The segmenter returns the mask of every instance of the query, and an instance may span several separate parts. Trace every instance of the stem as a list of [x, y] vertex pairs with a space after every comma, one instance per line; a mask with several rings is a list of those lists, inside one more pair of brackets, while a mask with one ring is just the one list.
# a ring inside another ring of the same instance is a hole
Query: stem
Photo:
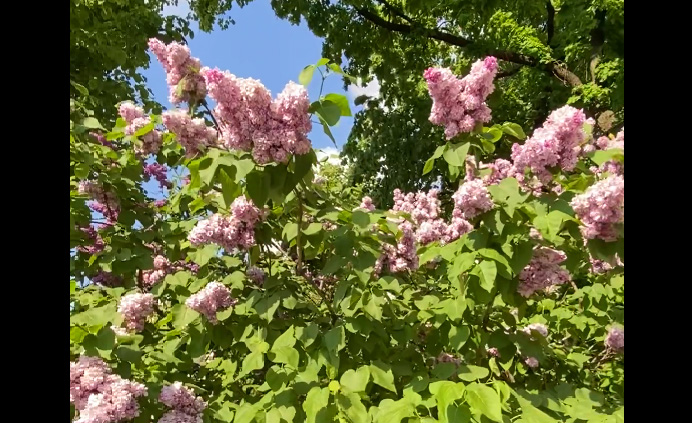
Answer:
[[214, 116], [212, 112], [209, 108], [205, 100], [202, 104], [208, 113], [212, 120], [217, 131], [218, 132], [220, 132], [220, 127]]
[[324, 82], [326, 78], [324, 75], [324, 74], [318, 66], [317, 69], [320, 72], [322, 79], [319, 94], [319, 98], [321, 102], [321, 100], [322, 94]]
[[296, 194], [298, 202], [298, 219], [297, 238], [296, 243], [297, 241], [297, 273], [302, 276], [302, 257], [301, 234], [302, 221], [303, 209], [302, 198], [299, 191], [296, 189]]

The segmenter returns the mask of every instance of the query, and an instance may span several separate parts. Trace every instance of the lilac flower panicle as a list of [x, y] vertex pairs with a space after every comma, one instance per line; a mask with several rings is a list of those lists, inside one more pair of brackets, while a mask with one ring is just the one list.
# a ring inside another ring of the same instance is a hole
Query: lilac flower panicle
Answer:
[[449, 68], [430, 68], [425, 71], [424, 75], [433, 104], [429, 120], [434, 124], [444, 126], [447, 139], [451, 139], [460, 133], [471, 132], [478, 123], [486, 123], [490, 121], [491, 112], [485, 101], [488, 95], [493, 92], [494, 88], [493, 80], [497, 71], [497, 61], [494, 57], [490, 56], [474, 63], [468, 75], [461, 79], [457, 78]]
[[261, 269], [254, 266], [250, 266], [247, 270], [246, 274], [249, 279], [258, 286], [262, 286], [266, 277], [266, 273]]
[[494, 203], [486, 187], [481, 179], [475, 179], [462, 184], [452, 197], [455, 205], [453, 212], [454, 217], [462, 217], [465, 219], [470, 219], [491, 209], [494, 207]]
[[605, 179], [597, 182], [586, 190], [583, 194], [575, 196], [570, 203], [576, 214], [583, 224], [581, 229], [583, 236], [587, 239], [601, 239], [609, 242], [617, 239], [616, 224], [624, 223], [624, 176], [618, 175], [611, 175]]
[[208, 219], [201, 220], [189, 233], [188, 238], [193, 245], [202, 245], [212, 243], [219, 245], [227, 251], [232, 251], [236, 249], [248, 249], [255, 245], [254, 227], [261, 218], [262, 214], [261, 210], [254, 206], [253, 202], [243, 197], [237, 197], [231, 205], [231, 216], [225, 216], [218, 214], [214, 214]]
[[564, 269], [559, 264], [566, 260], [566, 256], [563, 252], [545, 247], [539, 247], [534, 250], [532, 259], [529, 263], [520, 273], [519, 277], [520, 283], [517, 290], [521, 296], [528, 297], [537, 291], [544, 290], [549, 287], [555, 285], [563, 284], [571, 280], [570, 274]]
[[527, 357], [526, 359], [525, 357], [524, 363], [529, 367], [533, 369], [537, 368], [539, 365], [539, 361], [534, 357]]
[[361, 209], [369, 211], [374, 211], [375, 207], [370, 196], [364, 196], [359, 207], [359, 209]]
[[199, 59], [192, 57], [188, 46], [186, 46], [174, 41], [167, 45], [156, 38], [151, 38], [148, 43], [150, 51], [154, 54], [163, 66], [166, 73], [166, 79], [169, 89], [169, 101], [176, 105], [182, 102], [195, 102], [204, 99], [207, 90], [205, 80], [200, 74], [201, 64]]
[[137, 398], [147, 395], [147, 388], [142, 384], [130, 381], [112, 373], [110, 367], [99, 358], [95, 357], [80, 356], [77, 362], [70, 362], [70, 401], [80, 413], [74, 423], [114, 423], [134, 419], [140, 414]]
[[135, 332], [139, 332], [143, 330], [147, 318], [154, 313], [155, 297], [151, 294], [134, 293], [123, 296], [118, 307], [118, 312], [122, 314], [125, 325], [128, 330]]
[[545, 339], [548, 335], [548, 327], [545, 325], [541, 323], [532, 323], [528, 325], [522, 330], [522, 331], [528, 335], [533, 337], [533, 332], [537, 332], [538, 333]]
[[209, 282], [204, 289], [189, 297], [186, 301], [186, 305], [190, 308], [205, 316], [212, 324], [216, 324], [218, 321], [216, 317], [216, 312], [225, 309], [234, 305], [237, 301], [231, 297], [231, 291], [224, 285], [218, 282]]
[[170, 189], [172, 187], [172, 183], [167, 179], [167, 170], [166, 166], [158, 163], [153, 163], [143, 166], [143, 172], [145, 181], [147, 181], [153, 177], [159, 184], [160, 188], [166, 188]]
[[620, 353], [624, 353], [624, 329], [622, 328], [614, 327], [609, 330], [605, 339], [605, 344], [608, 348], [612, 350]]
[[175, 382], [174, 384], [165, 386], [162, 389], [159, 397], [159, 401], [171, 409], [162, 415], [157, 423], [202, 423], [202, 414], [207, 404], [201, 397], [197, 397], [191, 389], [183, 386], [181, 382]]

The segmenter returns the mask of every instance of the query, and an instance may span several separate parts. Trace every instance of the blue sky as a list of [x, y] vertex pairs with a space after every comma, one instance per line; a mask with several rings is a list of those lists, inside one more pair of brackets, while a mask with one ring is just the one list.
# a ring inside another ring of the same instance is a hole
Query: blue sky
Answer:
[[[228, 70], [239, 77], [258, 79], [276, 96], [290, 80], [297, 82], [298, 75], [305, 66], [317, 62], [321, 57], [321, 39], [313, 35], [304, 23], [296, 26], [276, 17], [268, 1], [254, 1], [243, 8], [233, 7], [232, 16], [236, 23], [223, 31], [217, 28], [211, 33], [200, 32], [194, 23], [195, 38], [188, 41], [193, 56], [200, 58], [203, 65]], [[157, 101], [169, 108], [173, 107], [169, 102], [164, 70], [153, 55], [150, 68], [143, 71]], [[325, 82], [323, 94], [334, 92], [348, 95], [353, 114], [357, 109], [352, 100], [358, 95], [365, 92], [363, 87], [351, 87], [348, 92], [344, 90], [342, 78], [338, 75], [331, 75]], [[323, 132], [321, 125], [315, 125], [309, 137], [316, 149], [328, 149], [324, 152], [335, 153], [332, 142]], [[331, 128], [339, 150], [345, 142], [353, 123], [353, 117], [341, 117], [337, 127]], [[307, 87], [312, 102], [318, 98], [320, 83], [319, 73], [315, 72], [312, 83]], [[185, 16], [189, 10], [186, 1], [181, 0], [178, 6], [165, 8], [164, 13]], [[367, 93], [374, 94], [371, 84]]]

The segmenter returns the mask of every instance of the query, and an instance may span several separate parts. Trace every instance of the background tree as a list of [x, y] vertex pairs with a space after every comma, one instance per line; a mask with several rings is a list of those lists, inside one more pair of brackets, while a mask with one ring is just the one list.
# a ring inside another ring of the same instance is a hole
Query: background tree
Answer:
[[177, 4], [177, 0], [71, 0], [70, 15], [70, 99], [81, 98], [81, 103], [95, 112], [94, 116], [105, 124], [114, 123], [116, 115], [112, 104], [127, 100], [136, 100], [144, 105], [147, 110], [160, 111], [160, 106], [152, 98], [152, 92], [145, 86], [146, 79], [137, 69], [149, 67], [149, 57], [147, 51], [147, 40], [153, 36], [169, 41], [182, 41], [187, 37], [193, 36], [188, 20], [175, 16], [162, 16], [163, 6]]
[[[602, 131], [614, 130], [624, 123], [624, 0], [564, 0], [496, 1], [354, 0], [327, 2], [319, 0], [271, 1], [277, 15], [297, 24], [303, 19], [316, 35], [324, 38], [323, 56], [339, 62], [345, 56], [348, 61], [347, 72], [366, 81], [376, 76], [381, 86], [379, 99], [370, 99], [370, 106], [356, 115], [354, 128], [344, 148], [344, 156], [353, 166], [353, 182], [364, 182], [367, 191], [380, 207], [390, 207], [392, 187], [409, 190], [428, 186], [443, 175], [435, 170], [421, 179], [420, 170], [437, 146], [421, 141], [427, 139], [443, 139], [442, 132], [427, 123], [431, 103], [422, 76], [424, 69], [432, 65], [449, 66], [457, 75], [466, 73], [471, 62], [488, 54], [499, 58], [501, 68], [496, 82], [497, 90], [489, 99], [494, 122], [513, 121], [526, 128], [539, 126], [551, 110], [564, 103], [585, 108], [592, 117], [597, 118]], [[214, 2], [192, 0], [191, 8], [198, 13], [207, 14], [206, 22], [213, 22], [211, 15], [229, 11], [234, 2], [229, 0]], [[497, 151], [501, 155], [512, 142], [508, 141]], [[238, 0], [240, 7], [250, 2]], [[388, 168], [397, 172], [382, 172]]]

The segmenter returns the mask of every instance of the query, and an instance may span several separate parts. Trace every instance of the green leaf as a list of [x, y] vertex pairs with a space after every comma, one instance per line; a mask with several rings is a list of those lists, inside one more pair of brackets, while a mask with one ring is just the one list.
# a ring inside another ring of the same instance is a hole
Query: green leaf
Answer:
[[486, 378], [489, 374], [489, 370], [486, 368], [473, 365], [468, 365], [460, 364], [457, 372], [459, 379], [466, 381], [473, 381], [479, 379]]
[[398, 393], [394, 384], [394, 377], [390, 366], [380, 360], [375, 361], [368, 367], [373, 378], [373, 382], [380, 386], [393, 392]]
[[278, 347], [273, 347], [270, 352], [275, 356], [271, 360], [277, 363], [284, 363], [289, 365], [294, 368], [298, 368], [299, 358], [299, 354], [297, 350], [291, 347], [283, 346]]
[[245, 357], [242, 363], [241, 371], [239, 376], [248, 374], [253, 371], [260, 369], [264, 367], [264, 352], [256, 351], [252, 352]]
[[415, 408], [408, 397], [397, 401], [394, 401], [390, 399], [386, 399], [381, 401], [378, 407], [379, 410], [376, 418], [373, 422], [378, 423], [400, 423], [405, 418], [413, 416], [415, 413]]
[[298, 228], [298, 224], [294, 222], [290, 222], [285, 225], [283, 230], [282, 233], [282, 238], [289, 242], [297, 237]]
[[370, 377], [370, 372], [368, 366], [361, 366], [356, 372], [352, 369], [347, 370], [341, 377], [340, 381], [342, 388], [348, 391], [353, 392], [364, 392], [369, 381]]
[[462, 384], [449, 381], [438, 381], [431, 384], [431, 392], [435, 397], [440, 423], [455, 423], [459, 420], [454, 420], [451, 415], [450, 411], [454, 412], [454, 405], [455, 401], [461, 398], [465, 389]]
[[466, 397], [469, 404], [472, 408], [480, 412], [491, 420], [502, 423], [501, 401], [499, 396], [495, 390], [485, 385], [476, 383], [473, 383], [466, 386]]
[[235, 418], [232, 423], [251, 423], [258, 414], [258, 407], [254, 404], [247, 403], [243, 403], [236, 411]]
[[199, 317], [199, 313], [191, 309], [184, 304], [176, 304], [171, 310], [173, 317], [172, 324], [174, 328], [183, 328], [187, 326]]
[[105, 130], [95, 117], [88, 117], [83, 120], [82, 125], [90, 129], [100, 129]]
[[524, 419], [528, 422], [535, 423], [557, 423], [557, 421], [539, 409], [532, 405], [530, 401], [526, 400], [515, 392], [513, 392], [515, 397], [519, 403], [520, 407], [522, 411], [522, 419]]
[[346, 344], [344, 326], [338, 326], [326, 332], [324, 336], [324, 343], [328, 350], [334, 352], [339, 351], [344, 348]]
[[336, 400], [339, 406], [339, 410], [340, 414], [343, 413], [350, 423], [370, 423], [370, 417], [365, 406], [362, 404], [361, 399], [358, 394], [352, 393], [340, 393], [336, 395]]
[[598, 150], [590, 154], [587, 156], [599, 166], [608, 161], [612, 160], [616, 160], [624, 164], [624, 149], [614, 148], [613, 149], [603, 150]]
[[506, 205], [505, 209], [509, 216], [513, 216], [515, 210], [518, 204], [524, 202], [529, 195], [521, 193], [517, 180], [513, 178], [504, 178], [499, 184], [488, 187], [488, 190], [496, 203], [501, 203]]
[[200, 266], [206, 265], [209, 261], [209, 260], [217, 255], [218, 247], [212, 244], [210, 244], [197, 249], [189, 255], [191, 259]]
[[505, 122], [502, 126], [503, 132], [518, 139], [523, 140], [527, 137], [526, 136], [521, 126], [515, 123], [509, 122]]
[[488, 292], [492, 291], [495, 284], [495, 280], [497, 275], [497, 264], [493, 261], [483, 260], [479, 263], [480, 273], [481, 287]]
[[492, 128], [484, 128], [481, 137], [485, 140], [489, 141], [490, 143], [494, 143], [500, 140], [503, 131], [495, 127], [490, 127]]
[[422, 175], [424, 175], [428, 173], [433, 170], [435, 159], [431, 157], [426, 161], [424, 166]]
[[325, 64], [329, 63], [330, 59], [326, 58], [322, 58], [314, 65], [318, 67], [324, 65], [327, 65]]
[[457, 352], [461, 352], [461, 349], [468, 339], [470, 335], [470, 330], [468, 326], [452, 326], [449, 333], [449, 337], [450, 347]]
[[314, 71], [316, 67], [315, 65], [308, 65], [301, 71], [298, 77], [299, 83], [307, 87], [311, 81], [313, 76]]
[[334, 126], [339, 120], [341, 115], [341, 111], [339, 106], [331, 101], [327, 100], [322, 100], [324, 101], [319, 102], [316, 108], [315, 113], [321, 117], [329, 126]]
[[449, 144], [448, 143], [444, 143], [446, 144], [437, 147], [432, 157], [431, 156], [432, 159], [436, 159], [442, 156], [445, 151], [449, 148]]
[[341, 117], [342, 116], [352, 116], [349, 105], [348, 98], [341, 94], [330, 93], [325, 96], [324, 95], [324, 99], [329, 101], [335, 104], [339, 107]]
[[322, 230], [322, 224], [318, 222], [314, 222], [308, 225], [308, 227], [302, 232], [306, 235], [313, 235], [317, 233], [321, 230]]
[[293, 347], [296, 342], [294, 326], [290, 326], [286, 331], [275, 340], [272, 349], [280, 347]]
[[309, 391], [302, 406], [307, 418], [305, 423], [330, 423], [330, 421], [327, 409], [329, 403], [330, 391], [326, 388], [321, 388], [316, 386]]
[[454, 166], [461, 167], [465, 166], [465, 160], [468, 150], [470, 146], [470, 143], [464, 143], [464, 144], [453, 146], [443, 152], [443, 156], [446, 162]]
[[135, 131], [133, 135], [136, 137], [139, 137], [144, 135], [150, 132], [154, 129], [155, 125], [152, 121], [151, 123], [150, 123]]

